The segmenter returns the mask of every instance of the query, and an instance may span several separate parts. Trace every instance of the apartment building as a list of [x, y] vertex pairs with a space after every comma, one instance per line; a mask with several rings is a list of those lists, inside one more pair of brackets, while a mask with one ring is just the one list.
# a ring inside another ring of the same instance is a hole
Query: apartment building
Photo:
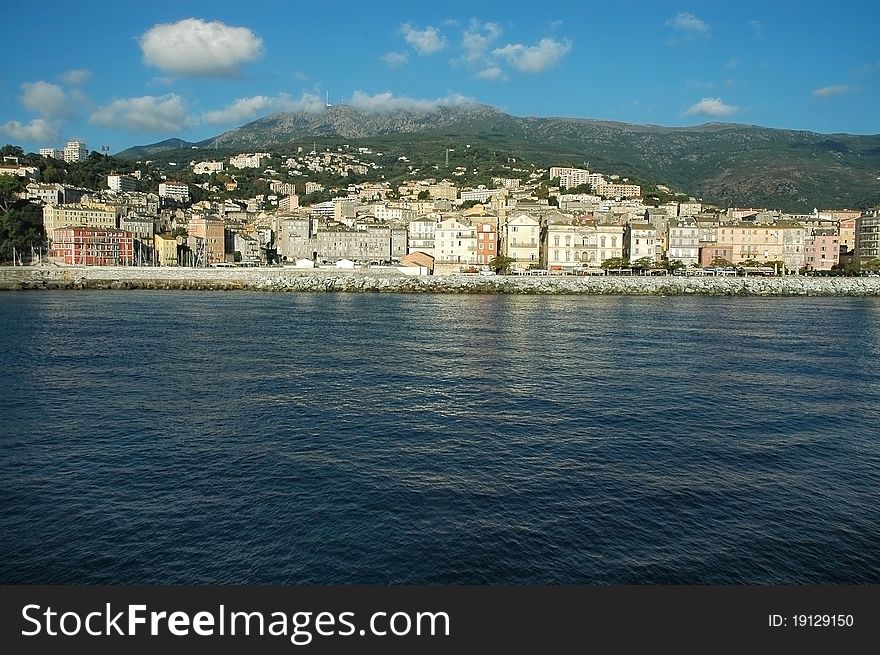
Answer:
[[71, 140], [66, 143], [63, 153], [63, 158], [65, 162], [72, 163], [80, 163], [86, 161], [88, 157], [88, 150], [85, 143], [77, 140]]
[[540, 262], [540, 221], [526, 214], [517, 214], [506, 221], [501, 228], [502, 254], [507, 257], [515, 260], [514, 267], [524, 269], [530, 266], [538, 266]]
[[132, 234], [115, 228], [98, 228], [82, 226], [70, 226], [55, 229], [51, 234], [50, 260], [57, 264], [95, 266], [109, 266], [132, 265], [134, 257], [134, 239]]
[[190, 198], [188, 184], [174, 181], [167, 180], [159, 184], [159, 190], [158, 195], [161, 197], [168, 198], [180, 202], [188, 202]]

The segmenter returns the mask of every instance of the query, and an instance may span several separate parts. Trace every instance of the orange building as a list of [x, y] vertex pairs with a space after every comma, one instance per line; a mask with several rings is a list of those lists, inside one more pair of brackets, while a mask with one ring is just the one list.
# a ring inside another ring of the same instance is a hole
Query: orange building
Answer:
[[50, 258], [55, 263], [70, 265], [105, 266], [133, 265], [134, 235], [123, 230], [112, 228], [94, 228], [82, 226], [75, 226], [54, 229]]

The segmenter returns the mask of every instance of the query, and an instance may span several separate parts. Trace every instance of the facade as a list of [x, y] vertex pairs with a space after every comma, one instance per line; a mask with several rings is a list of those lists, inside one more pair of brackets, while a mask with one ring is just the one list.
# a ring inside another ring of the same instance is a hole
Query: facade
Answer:
[[45, 204], [59, 205], [64, 203], [64, 186], [60, 184], [38, 183], [34, 182], [27, 185], [28, 199], [37, 200]]
[[559, 271], [581, 265], [580, 260], [584, 245], [582, 235], [583, 227], [576, 225], [573, 221], [559, 215], [548, 217], [543, 235], [541, 254], [541, 267], [553, 271]]
[[170, 198], [179, 202], [188, 202], [190, 198], [189, 193], [188, 184], [172, 181], [166, 181], [159, 184], [159, 191], [158, 195], [161, 197]]
[[255, 264], [261, 261], [259, 244], [258, 240], [252, 237], [236, 232], [233, 236], [233, 251], [240, 253], [242, 263]]
[[154, 237], [154, 252], [156, 265], [161, 266], [178, 266], [178, 246], [177, 239], [169, 234], [156, 234]]
[[112, 174], [107, 176], [107, 184], [109, 189], [118, 192], [124, 192], [135, 191], [137, 186], [137, 180], [132, 177], [124, 175]]
[[86, 161], [88, 157], [88, 151], [85, 143], [75, 140], [67, 142], [63, 152], [63, 158], [65, 162], [72, 163], [78, 163]]
[[473, 217], [472, 224], [476, 232], [476, 262], [478, 266], [487, 266], [498, 254], [498, 222], [497, 218], [488, 216], [482, 217]]
[[213, 264], [225, 262], [225, 232], [224, 223], [219, 217], [203, 216], [201, 217], [194, 217], [190, 219], [187, 226], [188, 238], [188, 245], [195, 255], [193, 263], [197, 265], [209, 266]]
[[442, 273], [457, 272], [462, 268], [472, 267], [476, 265], [476, 231], [473, 226], [463, 223], [454, 218], [449, 218], [439, 222], [435, 229], [434, 270]]
[[196, 174], [209, 174], [213, 172], [222, 172], [224, 169], [224, 163], [221, 161], [202, 161], [204, 162], [199, 162], [193, 165], [193, 172]]
[[699, 230], [696, 224], [680, 221], [671, 221], [668, 226], [667, 259], [671, 262], [678, 260], [687, 267], [696, 266], [699, 262], [700, 249]]
[[639, 185], [621, 184], [601, 184], [594, 187], [594, 191], [599, 195], [609, 198], [636, 198], [641, 196], [641, 189]]
[[801, 224], [785, 222], [762, 224], [735, 222], [721, 225], [717, 229], [717, 246], [730, 250], [730, 257], [724, 257], [734, 265], [750, 260], [756, 260], [760, 262], [773, 261], [782, 261], [788, 271], [797, 271], [804, 266], [804, 253], [805, 229]]
[[507, 220], [502, 229], [502, 255], [515, 260], [514, 268], [526, 268], [530, 266], [538, 266], [540, 262], [540, 224], [538, 220], [526, 214], [519, 214]]
[[441, 183], [430, 185], [428, 189], [429, 194], [432, 199], [439, 199], [456, 200], [458, 195], [458, 187], [452, 184], [441, 182]]
[[317, 249], [319, 258], [326, 261], [335, 262], [342, 260], [350, 260], [356, 262], [364, 262], [377, 261], [383, 262], [391, 260], [391, 229], [388, 225], [359, 224], [353, 229], [338, 225], [317, 231]]
[[51, 261], [60, 264], [94, 266], [116, 266], [133, 264], [134, 239], [132, 234], [115, 228], [96, 228], [81, 226], [72, 226], [53, 229], [50, 256]]
[[596, 228], [596, 259], [597, 265], [601, 265], [604, 261], [614, 258], [622, 258], [624, 255], [624, 226], [608, 223], [597, 223]]
[[118, 228], [119, 214], [118, 210], [114, 209], [77, 204], [65, 205], [50, 205], [43, 207], [43, 223], [46, 235], [52, 235], [56, 229], [69, 226], [82, 226], [107, 230]]
[[285, 218], [279, 221], [279, 234], [277, 246], [278, 254], [289, 262], [293, 262], [300, 259], [312, 259], [317, 256], [317, 245], [312, 220], [306, 216]]
[[631, 262], [647, 258], [653, 263], [657, 261], [656, 257], [658, 246], [658, 236], [656, 228], [653, 225], [645, 223], [631, 223], [626, 226], [625, 239], [624, 256]]
[[266, 160], [270, 158], [270, 153], [263, 152], [261, 153], [253, 153], [241, 154], [230, 157], [229, 162], [230, 166], [242, 169], [247, 168], [260, 168]]
[[64, 160], [64, 150], [53, 148], [42, 148], [37, 152], [40, 156], [53, 158], [59, 160]]
[[835, 229], [817, 229], [804, 238], [804, 267], [809, 270], [830, 270], [840, 262], [840, 239]]
[[422, 252], [430, 255], [434, 254], [436, 220], [428, 215], [408, 222], [408, 240], [407, 249], [408, 253], [418, 252]]
[[858, 218], [856, 225], [856, 255], [862, 261], [868, 261], [876, 258], [880, 258], [880, 210], [874, 210]]

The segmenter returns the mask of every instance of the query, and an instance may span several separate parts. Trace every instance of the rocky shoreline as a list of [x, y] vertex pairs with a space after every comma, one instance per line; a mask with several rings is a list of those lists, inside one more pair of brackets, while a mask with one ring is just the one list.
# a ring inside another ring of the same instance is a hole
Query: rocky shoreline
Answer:
[[805, 296], [880, 296], [880, 278], [870, 277], [853, 278], [792, 276], [783, 278], [597, 276], [593, 277], [549, 276], [407, 276], [394, 269], [343, 271], [329, 269], [303, 270], [273, 268], [231, 269], [66, 267], [0, 267], [0, 290], [99, 289], [159, 290], [345, 292], [428, 293], [502, 293], [525, 294], [640, 295]]

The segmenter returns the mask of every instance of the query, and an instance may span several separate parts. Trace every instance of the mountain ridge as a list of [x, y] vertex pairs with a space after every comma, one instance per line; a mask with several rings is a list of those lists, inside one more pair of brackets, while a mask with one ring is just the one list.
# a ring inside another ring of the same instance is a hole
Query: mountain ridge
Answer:
[[118, 157], [139, 159], [176, 148], [223, 149], [286, 149], [309, 138], [337, 137], [345, 140], [393, 139], [401, 148], [431, 141], [460, 139], [516, 157], [517, 153], [542, 166], [588, 161], [593, 169], [669, 185], [718, 205], [754, 205], [807, 210], [814, 206], [866, 208], [880, 203], [880, 135], [825, 134], [816, 132], [719, 122], [683, 127], [647, 125], [585, 118], [512, 116], [488, 105], [465, 104], [450, 106], [413, 106], [390, 111], [369, 111], [339, 104], [315, 112], [276, 112], [194, 144], [176, 139], [122, 150]]

